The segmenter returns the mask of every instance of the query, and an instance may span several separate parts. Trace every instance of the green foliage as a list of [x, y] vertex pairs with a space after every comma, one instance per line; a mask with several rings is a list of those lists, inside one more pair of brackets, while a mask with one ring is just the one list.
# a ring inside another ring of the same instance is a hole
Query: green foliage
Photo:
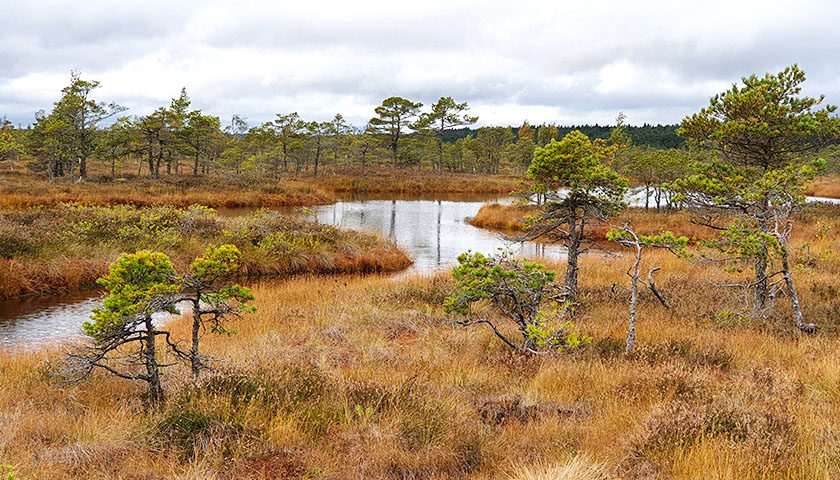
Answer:
[[[478, 252], [461, 254], [458, 258], [459, 265], [453, 269], [452, 276], [456, 283], [457, 294], [446, 299], [444, 305], [446, 311], [467, 314], [471, 304], [477, 301], [502, 296], [513, 304], [521, 305], [529, 302], [531, 292], [536, 291], [542, 293], [555, 278], [556, 272], [547, 269], [540, 263], [514, 259], [508, 254], [504, 254], [500, 257], [485, 256]], [[538, 312], [534, 311], [533, 316]]]
[[[473, 303], [487, 301], [493, 305], [505, 316], [516, 324], [523, 337], [523, 343], [518, 348], [525, 351], [540, 349], [562, 350], [576, 346], [586, 339], [572, 332], [574, 325], [565, 319], [572, 311], [571, 305], [557, 302], [557, 289], [553, 282], [557, 273], [545, 268], [542, 264], [513, 258], [509, 252], [504, 252], [497, 256], [485, 256], [480, 253], [467, 252], [458, 257], [459, 265], [453, 268], [452, 275], [456, 282], [455, 293], [444, 300], [444, 311], [468, 315]], [[464, 326], [473, 323], [490, 323], [496, 334], [511, 346], [515, 346], [486, 319], [475, 322], [463, 322]], [[550, 305], [545, 309], [541, 308], [544, 301], [549, 301]]]
[[109, 292], [101, 308], [95, 308], [91, 316], [92, 320], [84, 323], [83, 328], [86, 334], [100, 341], [125, 328], [128, 323], [136, 321], [139, 316], [146, 316], [162, 309], [170, 310], [172, 306], [158, 304], [156, 300], [175, 293], [179, 290], [174, 267], [166, 255], [145, 250], [141, 250], [134, 254], [123, 254], [110, 268], [108, 275], [99, 279], [98, 283]]
[[[646, 248], [665, 248], [682, 257], [688, 257], [692, 255], [685, 250], [688, 244], [689, 238], [684, 236], [677, 237], [673, 232], [663, 230], [657, 235], [645, 235], [637, 234], [637, 236], [640, 246]], [[607, 241], [620, 242], [633, 240], [627, 230], [619, 228], [611, 228], [606, 235]]]
[[248, 288], [235, 284], [223, 286], [219, 283], [229, 278], [238, 271], [241, 254], [237, 247], [233, 245], [228, 244], [215, 247], [208, 247], [203, 255], [195, 259], [189, 268], [189, 273], [184, 282], [188, 287], [198, 289], [201, 293], [200, 301], [209, 307], [200, 307], [199, 313], [207, 310], [214, 315], [213, 330], [218, 333], [231, 333], [221, 322], [224, 315], [235, 315], [240, 311], [251, 313], [256, 312], [256, 307], [247, 303], [255, 297]]
[[608, 166], [604, 162], [616, 151], [617, 146], [607, 146], [603, 140], [591, 141], [579, 131], [574, 131], [565, 136], [560, 142], [553, 141], [544, 148], [537, 148], [527, 174], [531, 178], [535, 181], [535, 185], [548, 193], [566, 188], [569, 192], [561, 199], [551, 202], [550, 210], [558, 210], [565, 214], [581, 210], [597, 211], [599, 215], [610, 215], [623, 208], [627, 182]]
[[543, 349], [560, 351], [573, 348], [585, 343], [591, 343], [591, 338], [573, 331], [575, 325], [570, 321], [566, 320], [568, 314], [573, 311], [573, 307], [568, 303], [560, 304], [556, 302], [551, 302], [548, 308], [539, 311], [535, 322], [526, 327], [525, 332], [528, 338], [533, 340], [538, 348]]
[[20, 478], [16, 475], [14, 466], [2, 464], [0, 467], [0, 480], [17, 480]]
[[837, 110], [835, 106], [830, 105], [817, 109], [824, 98], [798, 97], [806, 75], [796, 64], [776, 74], [767, 74], [763, 77], [753, 76], [742, 78], [743, 86], [733, 85], [731, 89], [711, 98], [710, 105], [699, 112], [684, 119], [678, 133], [722, 153], [732, 162], [743, 166], [756, 167], [766, 170], [784, 166], [803, 152], [819, 148], [829, 140], [840, 136], [840, 118], [830, 115]]
[[228, 244], [217, 247], [207, 247], [204, 254], [193, 261], [189, 268], [190, 275], [194, 278], [202, 282], [211, 283], [219, 279], [227, 276], [234, 272], [238, 269], [238, 262], [241, 257], [239, 250], [233, 245]]

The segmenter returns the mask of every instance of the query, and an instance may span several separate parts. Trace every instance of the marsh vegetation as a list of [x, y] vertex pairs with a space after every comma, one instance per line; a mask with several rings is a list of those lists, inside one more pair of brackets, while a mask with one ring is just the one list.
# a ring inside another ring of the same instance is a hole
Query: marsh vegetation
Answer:
[[[419, 104], [395, 96], [384, 101], [369, 129], [350, 133], [338, 117], [328, 124], [305, 123], [291, 113], [257, 129], [233, 123], [228, 132], [189, 106], [186, 94], [148, 117], [126, 120], [102, 139], [146, 129], [141, 150], [124, 152], [127, 159], [148, 161], [148, 178], [115, 179], [121, 158], [96, 182], [96, 154], [83, 174], [60, 147], [61, 136], [40, 138], [31, 168], [48, 178], [9, 173], [0, 196], [0, 297], [88, 285], [101, 276], [109, 298], [86, 327], [89, 348], [101, 348], [117, 333], [130, 342], [109, 350], [78, 380], [78, 346], [4, 351], [0, 357], [0, 458], [8, 475], [24, 478], [85, 478], [684, 479], [706, 477], [737, 479], [835, 478], [840, 472], [840, 373], [839, 206], [806, 202], [805, 194], [831, 195], [835, 192], [840, 118], [819, 99], [797, 96], [805, 75], [795, 66], [774, 75], [749, 77], [685, 120], [678, 131], [689, 145], [635, 145], [622, 116], [603, 139], [552, 126], [490, 127], [452, 142], [453, 127], [474, 123], [464, 105], [443, 98], [424, 115]], [[391, 210], [332, 209], [334, 224], [379, 230], [380, 235], [337, 227], [319, 213], [294, 216], [265, 209], [224, 217], [208, 206], [316, 205], [350, 192], [507, 192], [518, 189], [527, 204], [484, 205], [469, 222], [476, 227], [503, 230], [508, 236], [561, 245], [565, 255], [526, 260], [494, 252], [470, 252], [443, 262], [444, 245], [467, 245], [451, 232], [483, 239], [451, 202], [463, 229], [448, 229], [441, 201], [416, 202], [425, 212], [399, 208], [397, 198], [378, 200]], [[424, 275], [388, 276], [412, 262], [400, 248], [401, 232], [438, 256]], [[239, 288], [237, 275], [299, 275]], [[35, 132], [62, 131], [62, 102]], [[186, 297], [194, 310], [156, 323], [153, 313], [173, 311]], [[177, 166], [187, 158], [193, 159], [187, 180]], [[637, 188], [635, 206], [626, 205], [630, 188]], [[115, 376], [117, 365], [133, 373]]]

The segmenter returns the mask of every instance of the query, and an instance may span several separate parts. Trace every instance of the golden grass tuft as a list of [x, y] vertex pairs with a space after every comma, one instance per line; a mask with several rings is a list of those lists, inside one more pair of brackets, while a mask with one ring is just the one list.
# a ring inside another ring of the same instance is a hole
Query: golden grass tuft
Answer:
[[517, 467], [516, 471], [510, 476], [510, 480], [609, 480], [616, 477], [613, 477], [604, 466], [585, 457], [576, 456], [564, 463], [550, 464], [540, 464], [526, 467], [522, 466]]

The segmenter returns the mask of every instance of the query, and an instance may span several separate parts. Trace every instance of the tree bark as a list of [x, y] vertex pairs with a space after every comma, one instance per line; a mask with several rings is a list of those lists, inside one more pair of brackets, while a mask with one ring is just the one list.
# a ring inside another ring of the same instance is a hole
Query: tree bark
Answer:
[[634, 350], [635, 340], [635, 328], [638, 299], [638, 286], [640, 275], [639, 268], [642, 255], [642, 248], [637, 237], [635, 238], [636, 258], [632, 269], [631, 280], [631, 295], [629, 316], [628, 329], [626, 340], [626, 353], [630, 353]]
[[152, 406], [158, 406], [165, 400], [160, 381], [160, 374], [156, 356], [156, 336], [151, 316], [146, 316], [145, 322], [146, 332], [145, 337], [144, 354], [147, 372], [147, 378], [150, 402]]
[[[755, 308], [758, 312], [767, 309], [768, 287], [768, 280], [766, 275], [768, 246], [764, 240], [761, 241], [762, 253], [755, 260], [754, 292]], [[769, 221], [768, 217], [769, 203], [765, 196], [756, 215], [759, 223], [759, 232], [764, 233], [769, 233]]]
[[782, 245], [781, 262], [783, 271], [783, 275], [790, 299], [793, 319], [795, 324], [798, 329], [806, 333], [815, 333], [817, 330], [817, 326], [809, 323], [805, 323], [801, 308], [799, 297], [794, 283], [789, 265], [787, 245]]
[[190, 351], [191, 369], [194, 381], [197, 381], [199, 377], [201, 368], [202, 367], [199, 355], [199, 348], [201, 319], [200, 300], [201, 296], [200, 291], [197, 290], [195, 299], [193, 302], [193, 314], [192, 337], [192, 342]]
[[578, 231], [577, 216], [573, 215], [570, 219], [569, 224], [569, 239], [567, 245], [567, 268], [565, 273], [564, 284], [567, 301], [574, 302], [577, 293], [578, 277], [578, 269], [579, 271], [578, 261], [583, 225], [583, 216], [581, 216], [581, 231]]

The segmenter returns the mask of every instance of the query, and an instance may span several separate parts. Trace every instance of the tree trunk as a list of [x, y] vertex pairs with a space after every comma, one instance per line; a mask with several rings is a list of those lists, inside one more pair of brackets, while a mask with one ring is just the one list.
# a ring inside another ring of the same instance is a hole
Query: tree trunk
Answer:
[[635, 242], [636, 254], [636, 258], [631, 275], [631, 295], [629, 317], [628, 329], [626, 341], [626, 353], [630, 353], [634, 350], [635, 338], [635, 328], [638, 299], [638, 285], [640, 276], [639, 269], [642, 253], [642, 248], [637, 237]]
[[70, 183], [71, 185], [76, 183], [75, 180], [75, 169], [76, 159], [71, 159], [70, 162]]
[[572, 216], [569, 225], [569, 239], [567, 243], [567, 268], [565, 274], [564, 285], [566, 292], [566, 299], [570, 302], [574, 302], [577, 291], [578, 279], [578, 269], [579, 271], [578, 261], [582, 231], [578, 231], [577, 216]]
[[199, 337], [201, 322], [200, 298], [201, 296], [200, 291], [197, 291], [195, 299], [193, 302], [193, 314], [192, 337], [192, 341], [190, 353], [191, 367], [192, 375], [194, 381], [197, 381], [199, 377], [201, 368], [202, 367], [199, 355], [199, 347], [200, 337]]
[[164, 397], [160, 381], [160, 374], [156, 356], [156, 336], [151, 316], [146, 316], [145, 323], [146, 330], [145, 339], [144, 358], [147, 371], [147, 375], [146, 379], [148, 384], [150, 402], [153, 407], [159, 406], [163, 402]]
[[[755, 308], [758, 312], [767, 309], [768, 289], [768, 280], [766, 276], [768, 246], [764, 240], [761, 240], [761, 246], [762, 254], [755, 258], [754, 296], [755, 302]], [[768, 217], [769, 203], [766, 197], [760, 205], [760, 209], [756, 214], [759, 224], [759, 232], [764, 233], [769, 233], [769, 221]]]
[[199, 174], [199, 155], [197, 152], [195, 156], [194, 167], [194, 176], [196, 176], [196, 178]]
[[444, 129], [443, 118], [441, 122], [441, 127], [440, 134], [438, 142], [439, 155], [438, 164], [438, 171], [439, 175], [443, 176], [443, 142], [444, 144], [443, 137]]
[[163, 155], [163, 151], [162, 146], [158, 153], [158, 155], [155, 166], [154, 177], [156, 179], [158, 179], [160, 175], [160, 167], [162, 160]]
[[153, 152], [151, 146], [150, 147], [148, 153], [148, 164], [151, 176], [154, 176], [154, 159]]
[[818, 328], [812, 324], [805, 324], [798, 295], [789, 266], [787, 245], [782, 245], [781, 260], [784, 278], [791, 304], [793, 318], [796, 326], [799, 330], [808, 333], [814, 333]]

